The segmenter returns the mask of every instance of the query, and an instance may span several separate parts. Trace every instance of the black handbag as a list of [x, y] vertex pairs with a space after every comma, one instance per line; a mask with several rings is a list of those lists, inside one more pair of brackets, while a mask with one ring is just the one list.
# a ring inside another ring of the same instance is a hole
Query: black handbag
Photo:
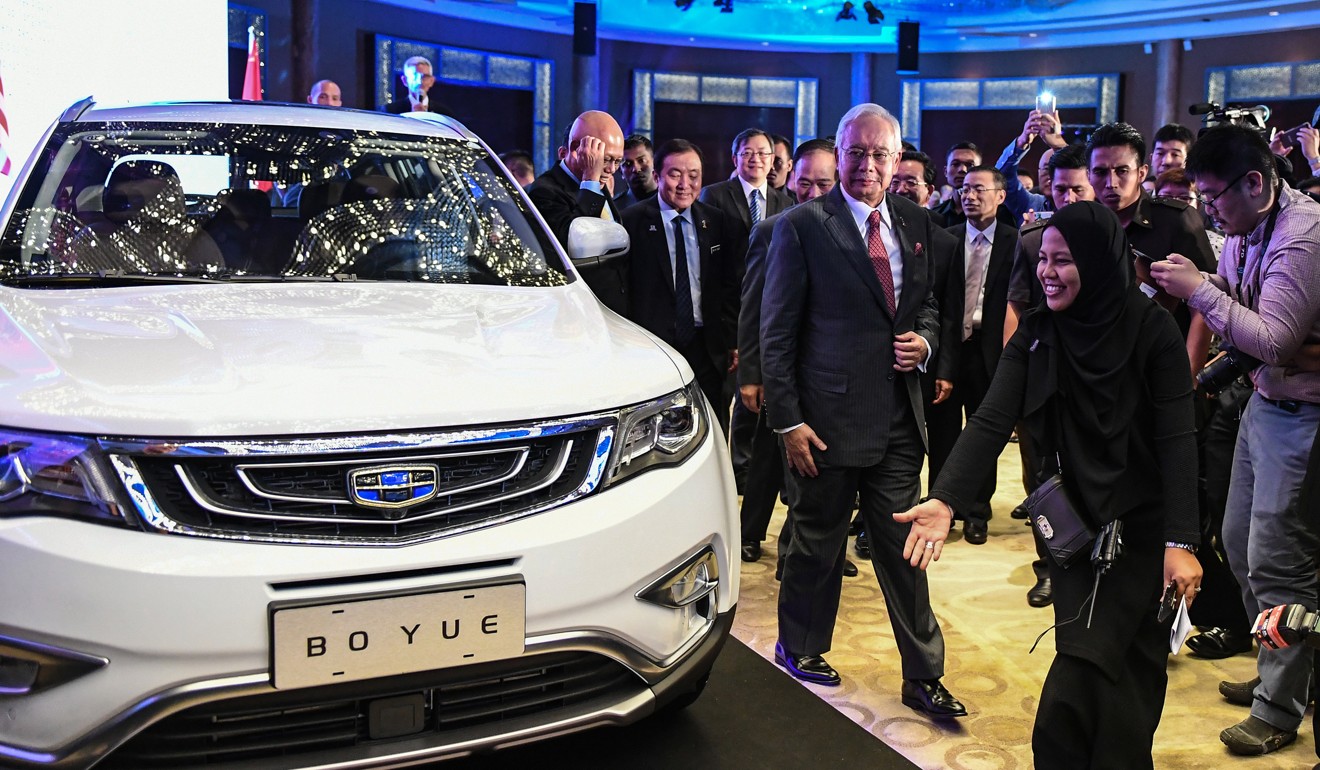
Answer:
[[1072, 500], [1064, 484], [1061, 470], [1050, 477], [1028, 496], [1023, 504], [1031, 524], [1041, 538], [1052, 560], [1058, 567], [1066, 569], [1077, 554], [1087, 550], [1096, 537], [1096, 532]]

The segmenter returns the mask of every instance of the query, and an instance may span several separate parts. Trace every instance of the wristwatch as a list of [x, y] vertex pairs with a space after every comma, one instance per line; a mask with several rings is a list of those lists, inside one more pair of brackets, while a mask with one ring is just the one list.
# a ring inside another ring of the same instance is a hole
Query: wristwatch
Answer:
[[1170, 541], [1165, 543], [1165, 548], [1175, 548], [1185, 550], [1195, 555], [1197, 551], [1197, 546], [1191, 544], [1174, 542]]

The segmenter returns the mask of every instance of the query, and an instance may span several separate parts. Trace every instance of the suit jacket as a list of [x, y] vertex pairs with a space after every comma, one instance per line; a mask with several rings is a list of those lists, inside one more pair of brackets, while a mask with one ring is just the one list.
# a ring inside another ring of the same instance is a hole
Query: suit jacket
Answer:
[[894, 371], [893, 337], [913, 330], [924, 338], [932, 355], [939, 351], [938, 305], [932, 294], [933, 270], [930, 246], [934, 225], [919, 206], [897, 195], [884, 196], [902, 253], [902, 288], [895, 315], [890, 313], [862, 236], [839, 189], [788, 210], [776, 221], [768, 254], [761, 317], [761, 363], [770, 428], [781, 430], [806, 422], [829, 448], [818, 453], [824, 463], [846, 467], [865, 467], [880, 462], [887, 448], [890, 432], [875, 427], [889, 424], [901, 398], [908, 398], [921, 440], [926, 441], [918, 372]]
[[[396, 93], [396, 98], [387, 103], [385, 111], [392, 114], [402, 114], [411, 111], [411, 101], [406, 90], [400, 88]], [[451, 116], [455, 115], [452, 109], [438, 98], [438, 85], [433, 85], [427, 95], [429, 112]]]
[[[623, 211], [622, 221], [630, 236], [630, 253], [629, 305], [626, 317], [650, 331], [670, 345], [681, 350], [675, 334], [675, 294], [674, 275], [658, 198], [650, 198]], [[729, 351], [736, 346], [735, 327], [738, 298], [738, 285], [725, 234], [724, 219], [718, 211], [698, 202], [691, 209], [700, 255], [701, 308], [705, 333], [706, 349], [718, 371], [723, 372], [728, 368]]]
[[736, 373], [738, 386], [763, 384], [761, 361], [760, 324], [765, 274], [766, 258], [772, 238], [773, 227], [780, 215], [767, 218], [753, 228], [749, 243], [742, 282], [737, 332], [737, 347], [739, 354], [739, 363]]
[[[567, 239], [571, 223], [577, 216], [599, 218], [604, 207], [608, 205], [615, 222], [621, 221], [620, 213], [608, 196], [585, 190], [557, 163], [539, 176], [526, 190], [533, 203], [562, 246], [567, 250]], [[579, 272], [600, 301], [615, 312], [627, 316], [627, 297], [629, 258], [619, 258]]]
[[[736, 177], [704, 187], [700, 195], [700, 201], [720, 210], [728, 225], [730, 241], [734, 243], [735, 256], [740, 278], [744, 267], [752, 224], [751, 212], [739, 178]], [[793, 205], [794, 201], [786, 192], [772, 188], [768, 183], [763, 220], [781, 212]]]
[[[979, 343], [988, 378], [992, 377], [1003, 348], [1003, 329], [1006, 312], [1009, 282], [1019, 237], [1018, 230], [996, 220], [991, 252], [985, 280]], [[970, 257], [966, 252], [966, 238], [967, 226], [966, 221], [949, 229], [949, 233], [957, 239], [965, 286], [965, 266]], [[962, 314], [957, 319], [959, 340], [962, 332]]]

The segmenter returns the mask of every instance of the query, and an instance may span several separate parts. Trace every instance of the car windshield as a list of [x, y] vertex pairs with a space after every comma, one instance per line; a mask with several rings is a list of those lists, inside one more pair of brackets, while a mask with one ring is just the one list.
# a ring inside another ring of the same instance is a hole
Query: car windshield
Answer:
[[59, 127], [36, 163], [0, 241], [0, 282], [15, 286], [80, 285], [78, 278], [213, 280], [371, 280], [551, 287], [571, 280], [561, 258], [521, 197], [480, 144], [471, 141], [366, 131], [213, 123], [115, 123], [75, 123]]

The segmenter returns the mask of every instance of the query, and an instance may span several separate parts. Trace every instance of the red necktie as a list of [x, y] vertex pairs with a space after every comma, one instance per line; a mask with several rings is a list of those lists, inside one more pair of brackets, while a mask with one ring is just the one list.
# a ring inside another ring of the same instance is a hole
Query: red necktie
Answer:
[[884, 291], [887, 308], [892, 317], [896, 312], [896, 304], [893, 278], [888, 254], [880, 234], [881, 222], [881, 216], [878, 210], [873, 210], [867, 219], [867, 240], [869, 256], [876, 274]]

